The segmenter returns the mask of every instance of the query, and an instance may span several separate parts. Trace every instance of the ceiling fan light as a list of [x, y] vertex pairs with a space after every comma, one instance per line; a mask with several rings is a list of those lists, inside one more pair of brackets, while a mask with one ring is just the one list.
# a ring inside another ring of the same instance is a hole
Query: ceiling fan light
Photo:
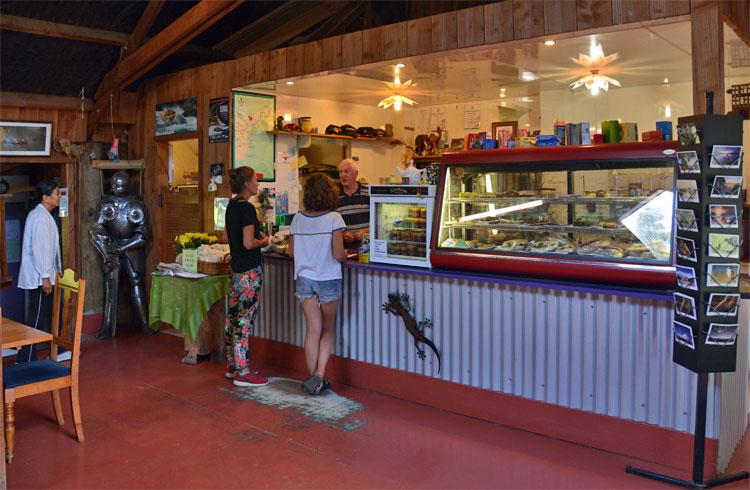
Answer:
[[396, 98], [394, 101], [393, 106], [395, 111], [400, 111], [402, 107], [402, 101], [400, 98]]

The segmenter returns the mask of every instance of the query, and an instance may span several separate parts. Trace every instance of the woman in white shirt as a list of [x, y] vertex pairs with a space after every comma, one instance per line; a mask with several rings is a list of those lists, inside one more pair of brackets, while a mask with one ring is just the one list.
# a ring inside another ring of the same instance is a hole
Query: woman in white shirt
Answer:
[[296, 296], [301, 302], [306, 325], [304, 349], [310, 377], [302, 383], [303, 389], [314, 396], [330, 388], [330, 382], [324, 378], [326, 364], [332, 352], [335, 338], [335, 320], [339, 303], [342, 296], [342, 275], [341, 264], [347, 258], [343, 240], [343, 232], [346, 226], [342, 216], [334, 210], [338, 207], [338, 189], [334, 182], [324, 174], [313, 174], [306, 181], [303, 190], [303, 202], [305, 211], [296, 214], [291, 225], [290, 255], [294, 257], [296, 288]]
[[[60, 195], [58, 184], [50, 179], [37, 183], [36, 196], [39, 202], [27, 216], [24, 228], [21, 263], [18, 282], [18, 288], [26, 290], [25, 324], [44, 331], [50, 332], [53, 301], [52, 292], [56, 275], [61, 272], [61, 257], [58, 227], [51, 213], [59, 205]], [[36, 357], [35, 345], [23, 347], [16, 356], [16, 363], [35, 361]]]

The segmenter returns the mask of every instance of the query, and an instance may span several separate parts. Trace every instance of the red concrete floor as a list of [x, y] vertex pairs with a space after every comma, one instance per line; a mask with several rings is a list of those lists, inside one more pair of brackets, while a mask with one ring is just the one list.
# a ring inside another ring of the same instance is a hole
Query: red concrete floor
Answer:
[[[355, 417], [366, 422], [361, 427], [347, 431], [317, 422], [290, 410], [238, 399], [235, 389], [223, 376], [223, 366], [204, 362], [194, 367], [181, 364], [182, 339], [162, 334], [154, 337], [135, 335], [86, 345], [82, 359], [81, 400], [86, 441], [79, 444], [75, 440], [68, 407], [65, 403], [66, 426], [57, 427], [49, 397], [43, 394], [16, 402], [17, 430], [15, 460], [8, 468], [8, 488], [432, 488], [651, 488], [668, 486], [625, 474], [624, 466], [639, 463], [620, 456], [473, 419], [345, 386], [334, 386], [336, 392], [365, 406]], [[748, 447], [747, 436], [734, 467], [747, 466]], [[721, 488], [748, 488], [747, 480]], [[674, 471], [645, 465], [658, 471]]]

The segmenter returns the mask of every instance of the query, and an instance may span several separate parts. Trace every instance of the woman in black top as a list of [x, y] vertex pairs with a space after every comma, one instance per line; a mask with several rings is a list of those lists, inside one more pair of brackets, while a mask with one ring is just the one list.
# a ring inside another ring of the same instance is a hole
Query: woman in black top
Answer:
[[226, 375], [237, 386], [261, 386], [268, 383], [267, 379], [248, 368], [247, 357], [250, 331], [256, 318], [262, 281], [261, 248], [269, 245], [269, 240], [260, 229], [260, 225], [255, 208], [248, 200], [258, 193], [258, 183], [254, 170], [249, 167], [239, 167], [230, 171], [231, 189], [236, 195], [227, 206], [225, 220], [231, 255], [232, 287], [225, 327], [226, 348], [228, 363]]

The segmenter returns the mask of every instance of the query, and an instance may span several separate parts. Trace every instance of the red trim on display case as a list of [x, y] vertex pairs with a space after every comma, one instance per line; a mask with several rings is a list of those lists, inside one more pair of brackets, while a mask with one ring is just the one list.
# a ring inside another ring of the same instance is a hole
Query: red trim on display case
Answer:
[[575, 260], [562, 258], [555, 260], [541, 257], [525, 256], [492, 255], [472, 252], [446, 252], [438, 250], [432, 252], [430, 259], [433, 266], [447, 268], [551, 278], [565, 278], [574, 280], [636, 285], [652, 288], [658, 287], [673, 288], [676, 283], [675, 269], [671, 266], [658, 266], [620, 263], [616, 262]]
[[557, 258], [495, 254], [439, 248], [440, 222], [443, 206], [446, 171], [449, 166], [466, 166], [508, 164], [571, 162], [571, 170], [575, 170], [575, 162], [610, 161], [614, 163], [624, 163], [672, 158], [678, 146], [676, 140], [656, 143], [630, 143], [578, 146], [562, 146], [488, 150], [474, 150], [443, 154], [440, 167], [439, 180], [433, 215], [433, 228], [430, 260], [433, 267], [490, 273], [499, 273], [529, 276], [636, 285], [640, 287], [657, 288], [673, 288], [676, 282], [674, 265], [658, 265], [589, 260], [561, 257]]
[[666, 150], [676, 150], [678, 146], [676, 141], [654, 143], [628, 143], [576, 146], [559, 146], [488, 150], [473, 150], [443, 154], [440, 165], [471, 164], [522, 163], [535, 163], [551, 161], [582, 161], [605, 160], [631, 160], [661, 158], [669, 156], [661, 153]]

